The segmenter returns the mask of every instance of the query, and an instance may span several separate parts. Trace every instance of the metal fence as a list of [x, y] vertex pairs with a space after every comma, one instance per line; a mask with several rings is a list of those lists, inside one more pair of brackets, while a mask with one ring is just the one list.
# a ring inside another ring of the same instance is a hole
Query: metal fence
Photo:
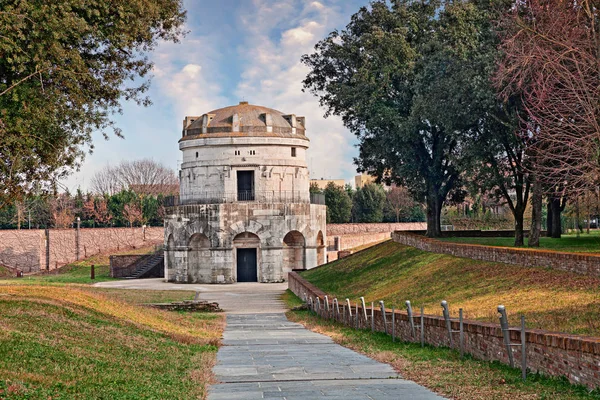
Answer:
[[226, 192], [218, 192], [205, 192], [195, 193], [185, 198], [178, 196], [169, 196], [164, 198], [164, 207], [172, 207], [181, 205], [204, 204], [217, 204], [247, 202], [266, 203], [307, 203], [325, 205], [325, 200], [324, 195], [320, 194], [310, 193], [307, 191], [248, 191]]
[[[371, 303], [369, 311], [363, 296], [355, 304], [354, 311], [350, 299], [346, 298], [341, 305], [336, 297], [331, 302], [327, 295], [322, 299], [317, 296], [314, 298], [303, 293], [303, 300], [307, 305], [309, 311], [322, 318], [336, 321], [355, 329], [370, 329], [374, 333], [376, 329], [375, 302]], [[391, 336], [393, 342], [395, 342], [397, 329], [401, 323], [408, 323], [405, 327], [410, 333], [413, 342], [420, 342], [421, 346], [425, 347], [425, 322], [424, 308], [422, 305], [418, 316], [414, 314], [411, 302], [407, 300], [405, 304], [408, 321], [397, 321], [395, 308], [388, 316], [383, 300], [378, 302], [381, 319], [379, 325], [383, 327], [383, 332]], [[520, 339], [519, 343], [513, 343], [510, 336], [510, 330], [506, 310], [503, 305], [499, 305], [497, 309], [504, 346], [507, 356], [509, 365], [514, 368], [515, 364], [513, 348], [519, 347], [521, 355], [520, 366], [523, 381], [527, 379], [527, 356], [526, 339], [525, 316], [520, 317]], [[448, 338], [447, 345], [452, 349], [458, 350], [462, 358], [465, 352], [465, 337], [463, 319], [463, 308], [459, 309], [458, 320], [451, 317], [447, 301], [441, 301], [441, 307]], [[452, 330], [452, 321], [457, 321], [459, 326], [459, 330]], [[457, 335], [459, 343], [455, 341]]]

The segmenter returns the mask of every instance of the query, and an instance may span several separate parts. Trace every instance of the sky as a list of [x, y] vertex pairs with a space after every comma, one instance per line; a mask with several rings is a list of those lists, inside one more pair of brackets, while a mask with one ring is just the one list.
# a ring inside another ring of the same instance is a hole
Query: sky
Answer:
[[337, 117], [324, 118], [324, 109], [319, 106], [318, 99], [309, 93], [302, 93], [302, 81], [309, 69], [300, 62], [301, 55], [312, 52], [315, 44], [333, 30], [343, 29], [350, 19], [369, 0], [189, 0], [183, 2], [187, 12], [186, 30], [190, 32], [178, 43], [162, 43], [148, 56], [154, 63], [153, 77], [148, 95], [154, 104], [148, 107], [139, 106], [134, 103], [124, 103], [122, 115], [116, 115], [114, 119], [123, 132], [124, 140], [113, 136], [106, 142], [99, 133], [94, 136], [94, 153], [87, 156], [81, 169], [63, 183], [72, 192], [79, 187], [87, 191], [94, 173], [107, 165], [114, 165], [123, 160], [151, 158], [177, 170], [181, 157], [178, 144], [185, 115], [201, 115], [210, 111], [244, 101], [276, 109], [285, 113], [306, 117], [307, 135], [311, 141], [307, 159], [312, 179], [345, 179], [350, 181], [357, 172], [352, 160], [357, 155], [356, 140]]

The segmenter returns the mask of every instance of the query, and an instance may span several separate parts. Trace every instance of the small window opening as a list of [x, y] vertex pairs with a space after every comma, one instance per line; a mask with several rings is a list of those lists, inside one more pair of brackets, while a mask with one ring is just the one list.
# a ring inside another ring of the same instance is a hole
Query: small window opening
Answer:
[[199, 156], [199, 154], [197, 151], [196, 153], [196, 158], [200, 157]]
[[291, 155], [292, 157], [296, 157], [296, 149], [297, 148], [293, 147], [291, 149]]

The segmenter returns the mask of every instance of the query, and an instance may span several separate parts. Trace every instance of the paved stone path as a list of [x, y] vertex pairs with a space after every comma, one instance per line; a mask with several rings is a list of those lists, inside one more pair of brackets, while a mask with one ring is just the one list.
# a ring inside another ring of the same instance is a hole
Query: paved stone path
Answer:
[[119, 289], [162, 290], [176, 290], [199, 291], [201, 300], [218, 303], [225, 312], [246, 313], [282, 313], [286, 311], [285, 305], [280, 299], [281, 294], [289, 287], [287, 283], [264, 284], [260, 283], [242, 283], [218, 285], [206, 284], [178, 284], [165, 282], [163, 278], [153, 278], [149, 279], [138, 279], [101, 282], [93, 285], [97, 287]]
[[402, 379], [389, 365], [380, 363], [334, 343], [329, 337], [307, 330], [300, 324], [289, 322], [284, 315], [285, 307], [279, 298], [287, 287], [287, 283], [275, 284], [242, 283], [223, 285], [178, 284], [167, 283], [160, 279], [151, 279], [113, 281], [94, 284], [98, 287], [155, 290], [185, 290], [200, 291], [200, 299], [218, 302], [227, 313], [227, 324], [224, 334], [223, 346], [219, 349], [214, 373], [220, 383], [210, 386], [208, 400], [265, 399], [309, 400], [318, 399], [340, 400], [371, 399], [391, 399], [432, 400], [440, 397], [413, 382]]
[[413, 382], [401, 379], [390, 365], [380, 363], [334, 343], [329, 337], [309, 331], [299, 324], [287, 321], [283, 313], [267, 314], [228, 314], [223, 344], [217, 355], [218, 363], [213, 370], [220, 384], [213, 385], [209, 392], [208, 400], [261, 399], [265, 398], [294, 400], [329, 399], [411, 399], [420, 400], [440, 399], [442, 398]]

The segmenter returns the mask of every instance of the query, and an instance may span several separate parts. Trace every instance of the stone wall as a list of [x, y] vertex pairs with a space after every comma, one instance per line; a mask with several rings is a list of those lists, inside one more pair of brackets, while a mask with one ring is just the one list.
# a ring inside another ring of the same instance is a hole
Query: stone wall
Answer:
[[[50, 229], [49, 234], [49, 244], [48, 259], [46, 253], [46, 236], [44, 230], [0, 230], [0, 264], [19, 269], [27, 273], [36, 272], [46, 269], [47, 262], [51, 270], [77, 260], [77, 231], [73, 229]], [[100, 228], [80, 229], [79, 240], [79, 260], [93, 255], [142, 247], [162, 243], [164, 239], [164, 229], [160, 227], [143, 228]]]
[[[287, 273], [293, 269], [301, 266], [305, 269], [316, 268], [320, 253], [326, 250], [319, 242], [325, 242], [326, 210], [325, 206], [306, 203], [277, 203], [241, 202], [237, 203], [197, 205], [184, 205], [168, 209], [165, 221], [166, 276], [168, 281], [183, 283], [232, 283], [237, 281], [237, 249], [250, 248], [257, 248], [257, 282], [281, 282], [287, 279]], [[202, 258], [202, 262], [190, 251], [192, 240], [196, 236], [201, 236], [206, 244], [202, 250], [207, 252]], [[293, 258], [288, 254], [284, 255], [294, 243], [302, 247], [295, 252]], [[298, 236], [287, 244], [284, 242], [289, 234]]]
[[[552, 376], [564, 376], [572, 383], [585, 385], [591, 388], [600, 387], [600, 375], [597, 370], [600, 363], [600, 339], [528, 329], [526, 335], [527, 366], [530, 371]], [[473, 321], [464, 321], [464, 351], [478, 359], [490, 361], [499, 361], [508, 365], [508, 354], [504, 345], [500, 325]], [[431, 345], [449, 347], [449, 337], [443, 317], [428, 315], [424, 315], [425, 342]], [[420, 342], [420, 314], [415, 313], [416, 336], [412, 335], [407, 313], [403, 311], [395, 311], [395, 335], [401, 341]], [[294, 272], [289, 274], [289, 289], [302, 299], [305, 295], [314, 299], [319, 297], [323, 305], [325, 293]], [[373, 311], [376, 331], [384, 332], [383, 316], [377, 304]], [[340, 322], [354, 327], [356, 320], [348, 321], [345, 307], [340, 301], [340, 315], [334, 317]], [[512, 343], [520, 343], [520, 329], [510, 328], [509, 332]], [[520, 346], [513, 346], [516, 365], [521, 358]], [[365, 322], [364, 318], [359, 318], [359, 328], [371, 328], [371, 321]], [[452, 330], [459, 330], [459, 324], [457, 320], [452, 320]], [[457, 348], [459, 341], [458, 333], [453, 335], [454, 347]], [[391, 310], [386, 310], [387, 322], [391, 322]], [[352, 301], [352, 311], [354, 316], [355, 299]], [[371, 308], [367, 306], [367, 314], [371, 316]], [[362, 307], [359, 307], [359, 316], [363, 314]]]
[[392, 239], [396, 242], [430, 252], [450, 255], [478, 260], [503, 263], [531, 267], [544, 267], [586, 275], [600, 276], [600, 256], [584, 254], [517, 248], [511, 248], [444, 242], [408, 232], [395, 231], [392, 235]]

